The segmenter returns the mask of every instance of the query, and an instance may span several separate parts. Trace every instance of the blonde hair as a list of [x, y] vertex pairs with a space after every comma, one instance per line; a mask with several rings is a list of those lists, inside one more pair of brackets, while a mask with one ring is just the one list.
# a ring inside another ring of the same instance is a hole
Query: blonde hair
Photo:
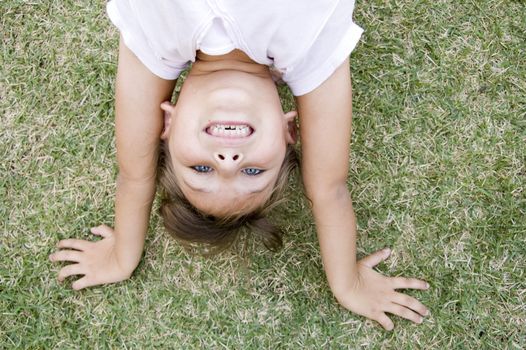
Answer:
[[288, 181], [291, 176], [299, 166], [299, 160], [297, 152], [293, 145], [288, 145], [286, 152], [275, 186], [268, 200], [260, 207], [250, 213], [235, 213], [222, 217], [212, 216], [197, 209], [187, 200], [177, 182], [170, 155], [167, 142], [162, 142], [160, 152], [158, 172], [158, 183], [161, 195], [161, 205], [159, 211], [163, 219], [165, 230], [187, 248], [192, 248], [196, 242], [205, 245], [209, 254], [217, 253], [229, 247], [245, 229], [257, 234], [265, 246], [273, 252], [282, 247], [282, 230], [267, 219], [268, 213], [283, 200]]

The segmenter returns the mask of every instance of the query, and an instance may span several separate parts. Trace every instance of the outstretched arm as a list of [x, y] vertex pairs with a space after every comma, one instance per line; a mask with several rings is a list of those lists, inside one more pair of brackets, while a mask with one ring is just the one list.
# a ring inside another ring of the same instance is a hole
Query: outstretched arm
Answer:
[[49, 256], [52, 261], [69, 261], [75, 263], [65, 266], [59, 273], [59, 281], [71, 275], [85, 275], [72, 284], [74, 289], [80, 289], [90, 286], [121, 281], [128, 278], [139, 263], [143, 249], [151, 208], [155, 193], [157, 161], [160, 135], [163, 127], [163, 115], [159, 105], [164, 101], [169, 100], [176, 82], [161, 79], [151, 73], [124, 44], [121, 37], [119, 52], [119, 59], [116, 86], [116, 125], [117, 157], [119, 168], [115, 204], [115, 230], [103, 225], [92, 229], [92, 233], [103, 237], [101, 241], [94, 242], [72, 239], [60, 241], [58, 247], [63, 249]]
[[151, 208], [155, 193], [156, 175], [160, 137], [164, 122], [163, 113], [160, 107], [161, 103], [170, 100], [176, 81], [164, 80], [151, 73], [124, 44], [121, 38], [119, 54], [119, 62], [116, 85], [116, 142], [119, 171], [117, 183], [115, 229], [119, 243], [120, 255], [126, 258], [128, 266], [136, 267], [140, 259], [147, 230]]
[[392, 313], [419, 323], [422, 315], [427, 315], [427, 309], [415, 299], [394, 290], [404, 288], [427, 289], [427, 283], [416, 279], [398, 278], [387, 278], [371, 269], [390, 255], [388, 250], [379, 251], [357, 262], [356, 257], [356, 221], [350, 195], [347, 188], [352, 112], [352, 92], [348, 59], [326, 81], [311, 93], [297, 97], [302, 147], [302, 174], [307, 197], [311, 200], [313, 213], [316, 223], [322, 258], [328, 281], [333, 293], [340, 303], [349, 310], [377, 321], [386, 329], [393, 329], [393, 324], [385, 313]]

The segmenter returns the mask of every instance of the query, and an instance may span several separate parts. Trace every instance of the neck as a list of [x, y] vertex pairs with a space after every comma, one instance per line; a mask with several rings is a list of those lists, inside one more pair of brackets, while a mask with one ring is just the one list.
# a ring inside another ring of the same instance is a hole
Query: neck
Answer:
[[204, 75], [223, 70], [229, 70], [238, 71], [255, 75], [266, 78], [271, 78], [269, 68], [265, 65], [259, 64], [254, 61], [243, 52], [236, 49], [226, 54], [213, 56], [212, 55], [208, 55], [200, 51], [197, 52], [196, 59], [189, 73], [191, 75]]

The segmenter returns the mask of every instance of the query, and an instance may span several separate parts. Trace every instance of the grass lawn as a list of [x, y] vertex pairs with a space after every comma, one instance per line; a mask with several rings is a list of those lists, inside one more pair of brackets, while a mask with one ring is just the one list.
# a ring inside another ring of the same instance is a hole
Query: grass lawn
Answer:
[[[284, 248], [274, 255], [250, 239], [240, 254], [230, 251], [209, 259], [188, 254], [164, 232], [157, 214], [153, 215], [142, 261], [131, 279], [121, 283], [74, 292], [70, 287], [71, 278], [61, 285], [55, 278], [60, 266], [47, 258], [61, 238], [74, 237], [91, 239], [88, 228], [103, 223], [112, 224], [116, 168], [113, 122], [113, 85], [116, 69], [118, 33], [106, 17], [103, 2], [6, 0], [0, 3], [1, 52], [0, 57], [0, 348], [107, 348], [342, 349], [362, 347], [376, 349], [525, 349], [526, 341], [526, 4], [519, 0], [438, 0], [358, 1], [354, 19], [367, 30], [351, 58], [354, 95], [354, 125], [349, 183], [359, 223], [359, 256], [386, 246], [393, 248], [393, 256], [378, 269], [387, 274], [419, 277], [429, 281], [432, 287], [428, 292], [409, 291], [431, 309], [431, 316], [418, 326], [394, 316], [395, 329], [392, 333], [341, 308], [331, 295], [323, 272], [313, 221], [306, 202], [295, 185], [288, 203], [275, 216], [287, 230]], [[281, 88], [284, 106], [292, 106], [291, 94]]]

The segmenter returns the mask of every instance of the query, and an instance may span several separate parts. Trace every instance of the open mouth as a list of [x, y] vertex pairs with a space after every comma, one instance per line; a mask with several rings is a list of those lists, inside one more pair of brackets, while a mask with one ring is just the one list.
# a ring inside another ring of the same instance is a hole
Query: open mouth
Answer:
[[236, 122], [215, 122], [205, 127], [205, 132], [210, 135], [215, 137], [230, 138], [243, 138], [248, 137], [254, 133], [254, 129], [250, 125]]

